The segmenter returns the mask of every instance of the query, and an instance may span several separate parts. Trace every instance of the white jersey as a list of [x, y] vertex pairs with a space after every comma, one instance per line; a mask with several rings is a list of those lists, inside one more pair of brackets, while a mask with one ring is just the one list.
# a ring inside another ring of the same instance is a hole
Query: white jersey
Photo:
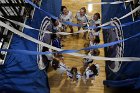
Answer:
[[96, 36], [99, 36], [100, 35], [100, 31], [96, 32], [93, 30], [89, 32], [89, 38], [92, 39]]
[[[93, 71], [88, 68], [90, 67], [87, 67], [85, 73], [86, 79], [92, 78], [93, 77], [94, 79], [95, 75]], [[97, 71], [98, 72], [97, 75], [99, 74], [99, 65], [97, 64], [95, 64]]]
[[[56, 71], [60, 74], [63, 74], [66, 70], [67, 72], [67, 68], [65, 64], [61, 62], [60, 61], [59, 66]], [[51, 62], [51, 67], [52, 65], [52, 60]]]
[[63, 22], [67, 21], [72, 22], [73, 16], [72, 17], [72, 12], [70, 11], [69, 10], [67, 15], [61, 14], [60, 17], [61, 21], [65, 21]]
[[63, 74], [67, 69], [66, 65], [64, 63], [60, 62], [59, 64], [59, 68], [56, 69], [58, 70], [56, 70], [59, 74]]
[[88, 66], [85, 73], [86, 79], [88, 79], [92, 77], [94, 77], [94, 75], [93, 71], [90, 70]]
[[86, 14], [83, 16], [80, 15], [80, 12], [77, 12], [76, 17], [78, 22], [87, 23], [88, 22], [88, 18]]
[[57, 31], [55, 32], [61, 32], [62, 28], [63, 30], [62, 22], [61, 24], [60, 21], [58, 26], [54, 26], [53, 29]]
[[[70, 73], [70, 69], [68, 70], [67, 71], [67, 76], [70, 78], [74, 77], [72, 76], [74, 75]], [[76, 77], [78, 80], [81, 78], [81, 73], [79, 72], [77, 72]]]
[[99, 19], [96, 21], [92, 19], [91, 21], [90, 19], [90, 26], [96, 26], [97, 24], [101, 24], [101, 19]]
[[93, 46], [97, 45], [97, 43], [93, 43], [91, 40], [89, 46]]
[[[93, 62], [93, 59], [85, 58], [84, 61], [85, 64], [88, 64]], [[91, 56], [90, 52], [89, 51], [88, 56]]]
[[[91, 39], [95, 37], [93, 36], [99, 36], [100, 34], [99, 30], [98, 32], [96, 32], [93, 30], [92, 29], [89, 33], [89, 38]], [[90, 20], [90, 26], [96, 26], [97, 24], [101, 24], [101, 20], [100, 19], [96, 20], [98, 21]]]

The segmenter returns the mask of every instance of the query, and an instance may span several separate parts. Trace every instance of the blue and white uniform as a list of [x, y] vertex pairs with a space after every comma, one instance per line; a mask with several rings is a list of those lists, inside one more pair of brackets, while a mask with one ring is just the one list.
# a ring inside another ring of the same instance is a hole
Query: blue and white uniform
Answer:
[[89, 32], [89, 38], [92, 39], [96, 36], [99, 36], [100, 34], [99, 30], [98, 32], [96, 32], [93, 30]]
[[[89, 34], [89, 38], [91, 39], [95, 37], [95, 36], [99, 36], [100, 34], [99, 30], [98, 32], [94, 32], [96, 31], [92, 29]], [[95, 28], [97, 24], [101, 24], [101, 20], [99, 18], [97, 21], [93, 20], [90, 20], [90, 26], [95, 26]]]
[[[67, 68], [65, 64], [61, 62], [60, 61], [59, 66], [56, 71], [57, 73], [62, 74], [67, 71]], [[52, 67], [52, 63], [51, 61], [51, 65]]]
[[61, 24], [58, 20], [59, 24], [58, 26], [54, 26], [53, 28], [54, 32], [61, 32], [63, 28], [62, 23]]
[[86, 26], [88, 21], [88, 16], [86, 14], [83, 16], [80, 15], [80, 12], [77, 12], [76, 15], [77, 22], [80, 23], [80, 22], [85, 23], [83, 26]]
[[99, 65], [97, 64], [95, 64], [96, 68], [98, 73], [95, 75], [93, 71], [89, 69], [89, 67], [86, 68], [85, 75], [85, 79], [88, 79], [93, 77], [95, 80], [95, 76], [99, 74]]
[[62, 22], [66, 22], [67, 21], [72, 22], [73, 16], [72, 17], [72, 12], [70, 11], [69, 10], [67, 15], [62, 14], [60, 15], [60, 19]]
[[96, 21], [92, 19], [91, 21], [90, 19], [90, 26], [96, 26], [97, 24], [101, 24], [101, 19], [99, 19]]
[[[89, 47], [92, 46], [98, 45], [98, 43], [93, 43], [91, 40], [89, 46]], [[90, 53], [95, 49], [90, 49], [90, 51], [88, 55], [91, 56], [95, 55]]]
[[91, 40], [89, 46], [89, 47], [92, 46], [98, 45], [98, 43], [93, 43]]
[[[70, 69], [68, 69], [67, 72], [67, 76], [72, 79], [73, 75], [70, 71]], [[79, 72], [77, 72], [76, 76], [77, 80], [81, 79], [81, 73]]]
[[[84, 64], [88, 64], [93, 62], [93, 59], [85, 58], [84, 60]], [[91, 53], [89, 51], [88, 56], [91, 56]]]

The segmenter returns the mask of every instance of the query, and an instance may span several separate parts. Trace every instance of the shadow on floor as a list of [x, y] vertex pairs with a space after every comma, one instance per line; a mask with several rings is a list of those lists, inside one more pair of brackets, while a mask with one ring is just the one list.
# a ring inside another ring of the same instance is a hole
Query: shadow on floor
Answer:
[[73, 84], [72, 85], [71, 81], [66, 79], [63, 85], [62, 85], [60, 89], [61, 93], [65, 93], [63, 92], [68, 93], [88, 93], [86, 92], [90, 89], [88, 88], [94, 84], [91, 84], [90, 80], [89, 82], [88, 80], [87, 84], [84, 84], [82, 80], [80, 81], [80, 85], [78, 86], [77, 87], [75, 83]]
[[59, 74], [55, 74], [50, 77], [49, 78], [49, 84], [51, 88], [56, 88], [60, 85], [62, 80], [63, 80], [63, 77]]

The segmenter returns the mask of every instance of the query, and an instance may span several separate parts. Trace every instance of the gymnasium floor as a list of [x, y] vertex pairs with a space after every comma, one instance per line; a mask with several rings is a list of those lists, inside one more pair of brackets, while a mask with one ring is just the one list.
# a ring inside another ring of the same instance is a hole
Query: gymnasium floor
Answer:
[[[107, 91], [109, 89], [105, 89], [103, 83], [103, 79], [104, 81], [106, 77], [105, 74], [105, 62], [103, 61], [94, 61], [94, 62], [99, 64], [100, 68], [100, 72], [99, 76], [96, 77], [95, 81], [91, 81], [94, 83], [88, 82], [86, 83], [88, 84], [84, 84], [82, 80], [81, 81], [79, 86], [75, 86], [77, 85], [74, 83], [72, 84], [69, 79], [68, 80], [66, 74], [62, 75], [63, 76], [59, 75], [54, 71], [53, 70], [48, 73], [50, 86], [51, 90], [51, 93], [109, 93], [111, 92]], [[64, 47], [64, 49], [79, 49], [84, 47], [84, 44], [89, 41], [82, 39], [83, 34], [80, 34], [80, 38], [78, 39], [74, 36], [67, 36], [63, 43]], [[87, 4], [84, 3], [88, 1], [100, 2], [100, 0], [63, 0], [63, 5], [67, 6], [68, 9], [73, 12], [73, 17], [74, 17], [77, 11], [83, 6], [87, 8]], [[80, 58], [68, 55], [64, 55], [64, 63], [69, 67], [76, 66], [79, 70], [82, 66], [82, 58]], [[90, 13], [87, 14], [90, 16], [97, 12], [101, 13], [101, 5], [94, 5], [93, 7], [93, 11]], [[104, 56], [104, 49], [100, 49], [100, 56]], [[100, 40], [101, 38], [101, 43], [103, 43], [103, 38], [102, 33], [101, 31]], [[77, 31], [77, 29], [75, 26], [74, 31]], [[69, 30], [69, 28], [67, 32], [71, 32]], [[75, 22], [75, 21], [76, 20], [72, 21]], [[80, 52], [83, 53], [85, 52]]]

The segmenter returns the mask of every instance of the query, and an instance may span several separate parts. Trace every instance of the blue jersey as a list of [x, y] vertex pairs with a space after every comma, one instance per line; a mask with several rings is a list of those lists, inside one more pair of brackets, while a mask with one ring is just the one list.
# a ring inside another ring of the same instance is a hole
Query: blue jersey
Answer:
[[59, 38], [54, 38], [56, 39], [52, 40], [52, 46], [59, 48], [61, 48], [61, 42]]

